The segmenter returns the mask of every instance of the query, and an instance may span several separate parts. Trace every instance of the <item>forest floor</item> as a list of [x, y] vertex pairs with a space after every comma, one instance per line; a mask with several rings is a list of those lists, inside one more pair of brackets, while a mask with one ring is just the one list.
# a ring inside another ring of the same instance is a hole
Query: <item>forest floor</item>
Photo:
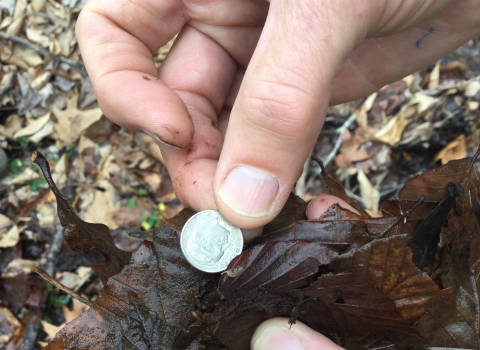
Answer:
[[[85, 308], [32, 272], [34, 266], [41, 266], [59, 281], [91, 301], [95, 299], [102, 285], [83, 256], [74, 252], [64, 243], [54, 198], [37, 166], [30, 162], [31, 151], [38, 150], [46, 156], [53, 170], [53, 176], [59, 188], [85, 221], [105, 223], [112, 230], [116, 244], [124, 250], [134, 251], [140, 242], [127, 236], [126, 231], [140, 227], [145, 230], [156, 226], [163, 218], [172, 217], [183, 208], [176, 197], [157, 145], [148, 136], [122, 129], [103, 116], [83, 65], [74, 34], [75, 23], [83, 1], [23, 0], [0, 0], [0, 195], [0, 349], [40, 349], [68, 321], [76, 317]], [[383, 200], [394, 196], [409, 178], [451, 160], [472, 156], [478, 147], [480, 138], [480, 38], [476, 38], [437, 62], [363, 99], [329, 108], [325, 124], [312, 155], [322, 159], [327, 169], [371, 215], [380, 215], [379, 206]], [[307, 201], [322, 192], [318, 164], [308, 160], [294, 192]], [[159, 50], [154, 59], [159, 66], [168, 51], [169, 45]]]

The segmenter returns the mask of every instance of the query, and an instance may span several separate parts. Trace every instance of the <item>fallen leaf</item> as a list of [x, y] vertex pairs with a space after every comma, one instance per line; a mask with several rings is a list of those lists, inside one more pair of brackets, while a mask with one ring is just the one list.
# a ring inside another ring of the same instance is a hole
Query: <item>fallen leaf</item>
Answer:
[[379, 207], [380, 195], [378, 189], [371, 185], [371, 184], [364, 172], [360, 169], [358, 172], [357, 178], [360, 185], [360, 189], [361, 197], [365, 200], [365, 204], [366, 208], [375, 212], [379, 212]]
[[438, 87], [440, 76], [440, 65], [441, 61], [439, 59], [435, 65], [433, 69], [430, 74], [428, 82], [428, 88], [431, 89]]
[[12, 179], [3, 181], [4, 185], [14, 185], [23, 184], [29, 181], [35, 180], [40, 178], [40, 175], [30, 168], [26, 168], [19, 174], [18, 174], [14, 177]]
[[48, 122], [50, 120], [51, 114], [50, 112], [43, 116], [36, 119], [32, 121], [25, 127], [19, 130], [15, 133], [13, 137], [16, 138], [24, 136], [29, 136], [36, 133], [42, 129]]
[[62, 325], [56, 326], [44, 320], [41, 321], [44, 330], [52, 340], [60, 330], [68, 323], [72, 321], [78, 317], [82, 313], [88, 310], [90, 308], [84, 304], [76, 299], [72, 297], [72, 311], [66, 305], [62, 305], [62, 309], [65, 321]]
[[15, 246], [18, 242], [20, 237], [19, 236], [19, 230], [16, 224], [3, 214], [0, 214], [0, 248], [4, 248], [11, 247]]
[[13, 15], [13, 21], [8, 27], [6, 32], [11, 35], [17, 35], [20, 31], [23, 24], [24, 19], [25, 15], [25, 10], [27, 5], [27, 1], [25, 0], [17, 0], [15, 5], [15, 9]]
[[23, 274], [27, 275], [33, 272], [40, 263], [37, 261], [25, 259], [15, 259], [9, 263], [3, 272], [2, 275], [3, 278], [13, 278], [19, 275]]
[[22, 124], [21, 119], [17, 114], [11, 114], [7, 119], [4, 125], [0, 127], [0, 134], [7, 137], [13, 137], [13, 134], [22, 128]]
[[[293, 328], [297, 319], [307, 323], [313, 329], [335, 337], [340, 344], [350, 344], [355, 337], [368, 348], [382, 344], [389, 347], [424, 346], [478, 348], [478, 329], [473, 326], [479, 310], [476, 293], [476, 285], [480, 271], [480, 239], [478, 228], [480, 221], [480, 180], [473, 164], [475, 158], [455, 161], [408, 181], [399, 193], [399, 199], [386, 202], [381, 209], [390, 217], [372, 218], [350, 212], [337, 206], [330, 208], [319, 220], [305, 221], [305, 203], [292, 195], [280, 215], [264, 228], [265, 234], [251, 242], [244, 252], [231, 262], [226, 273], [214, 275], [203, 273], [193, 268], [185, 259], [179, 247], [179, 235], [184, 224], [193, 213], [188, 209], [151, 231], [132, 233], [135, 237], [144, 239], [142, 246], [132, 255], [131, 262], [115, 275], [111, 276], [90, 309], [65, 326], [47, 346], [47, 350], [100, 348], [105, 349], [161, 348], [170, 349], [249, 349], [251, 335], [261, 322], [274, 316], [289, 316]], [[406, 216], [402, 215], [412, 203], [416, 203], [416, 210]], [[423, 271], [417, 266], [419, 257], [426, 257]], [[334, 183], [329, 183], [333, 190], [342, 192]], [[433, 248], [433, 253], [423, 249], [423, 245]], [[374, 345], [365, 343], [365, 338], [374, 341]], [[359, 349], [359, 345], [351, 345], [351, 349]], [[442, 233], [430, 235], [429, 230]], [[424, 197], [424, 204], [418, 199]]]
[[50, 39], [47, 36], [43, 35], [44, 31], [40, 29], [38, 29], [31, 27], [27, 27], [25, 31], [28, 39], [38, 44], [43, 47], [48, 47], [50, 43]]
[[409, 123], [408, 119], [399, 116], [395, 116], [388, 121], [383, 127], [374, 134], [374, 137], [378, 140], [386, 143], [392, 146], [396, 145], [400, 141], [402, 137], [403, 132], [405, 128]]
[[104, 284], [108, 282], [108, 278], [120, 272], [130, 259], [131, 253], [126, 252], [121, 250], [116, 247], [110, 234], [108, 227], [102, 224], [98, 224], [88, 223], [80, 219], [68, 202], [55, 185], [51, 178], [50, 168], [48, 163], [44, 156], [39, 153], [35, 152], [32, 155], [32, 159], [41, 169], [57, 200], [57, 208], [61, 223], [64, 228], [64, 237], [66, 241], [74, 251], [81, 252], [92, 265], [100, 276]]
[[454, 160], [465, 158], [467, 154], [466, 143], [465, 135], [463, 134], [448, 143], [448, 145], [443, 148], [435, 157], [435, 161], [441, 160], [442, 165]]
[[[324, 332], [347, 334], [384, 334], [397, 345], [406, 345], [414, 343], [418, 345], [426, 342], [415, 329], [405, 322], [393, 301], [381, 290], [357, 274], [352, 272], [335, 274], [326, 274], [322, 276], [303, 291], [308, 301], [299, 307], [299, 311], [304, 319], [311, 323], [324, 325]], [[322, 300], [321, 304], [318, 300]]]
[[474, 80], [472, 81], [467, 83], [465, 87], [465, 90], [464, 95], [467, 97], [472, 97], [476, 95], [480, 90], [480, 81], [476, 80]]
[[103, 222], [112, 230], [118, 228], [118, 222], [114, 219], [120, 207], [120, 203], [118, 199], [115, 199], [115, 190], [111, 183], [104, 180], [95, 184], [103, 190], [96, 190], [94, 196], [93, 202], [88, 207], [84, 215], [84, 220], [92, 222]]
[[13, 344], [12, 341], [14, 338], [15, 333], [20, 331], [21, 324], [12, 312], [8, 308], [4, 307], [0, 307], [0, 347], [3, 349], [14, 349], [16, 344]]
[[103, 114], [100, 108], [95, 108], [84, 110], [80, 110], [77, 108], [78, 94], [74, 89], [67, 94], [66, 103], [66, 109], [62, 110], [55, 105], [51, 105], [51, 111], [55, 117], [54, 124], [55, 130], [58, 138], [64, 142], [68, 146], [79, 139], [83, 132], [91, 125], [100, 119]]

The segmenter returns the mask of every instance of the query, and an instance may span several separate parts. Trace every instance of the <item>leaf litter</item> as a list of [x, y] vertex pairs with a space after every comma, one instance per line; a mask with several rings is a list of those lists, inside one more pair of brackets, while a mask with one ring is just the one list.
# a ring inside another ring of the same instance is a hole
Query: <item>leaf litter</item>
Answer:
[[[443, 347], [478, 348], [480, 336], [477, 285], [480, 275], [480, 225], [473, 208], [480, 205], [480, 178], [474, 167], [480, 147], [474, 157], [452, 162], [409, 180], [399, 194], [398, 199], [389, 201], [388, 206], [401, 208], [403, 204], [417, 201], [415, 211], [423, 220], [416, 220], [416, 228], [396, 220], [398, 230], [392, 230], [391, 221], [351, 213], [362, 225], [337, 245], [316, 232], [322, 232], [321, 226], [336, 224], [339, 215], [345, 215], [338, 206], [333, 207], [306, 240], [295, 235], [306, 206], [299, 198], [291, 197], [284, 211], [265, 230], [265, 235], [246, 246], [244, 252], [232, 261], [227, 270], [237, 273], [209, 274], [196, 270], [184, 258], [179, 245], [179, 231], [192, 212], [187, 211], [165, 221], [153, 231], [132, 233], [135, 237], [144, 238], [142, 246], [133, 254], [129, 264], [119, 273], [111, 269], [97, 268], [101, 277], [108, 280], [90, 309], [62, 329], [44, 349], [152, 349], [156, 348], [175, 349], [247, 349], [254, 330], [262, 321], [275, 316], [289, 316], [292, 327], [298, 319], [316, 330], [333, 337], [340, 346], [352, 335], [363, 336], [373, 335], [389, 343], [391, 348], [420, 347]], [[51, 181], [48, 166], [41, 168], [60, 203], [59, 215], [66, 218], [62, 223], [77, 241], [83, 233], [73, 227], [86, 225], [92, 231], [94, 227], [71, 215], [71, 208]], [[422, 225], [439, 232], [435, 240], [429, 239], [414, 248], [429, 246], [435, 253], [433, 258], [418, 261], [414, 256], [425, 253], [411, 248], [416, 234], [425, 231]], [[440, 208], [446, 221], [432, 228], [431, 203]], [[104, 251], [104, 262], [117, 260], [118, 250]], [[286, 230], [275, 229], [277, 219]], [[106, 230], [97, 234], [112, 239]], [[445, 208], [443, 204], [447, 198], [453, 198]]]
[[[8, 266], [20, 266], [13, 277], [3, 277], [0, 283], [0, 307], [14, 315], [1, 320], [8, 331], [0, 339], [0, 348], [40, 349], [38, 341], [46, 341], [50, 338], [43, 328], [44, 322], [60, 327], [65, 321], [66, 312], [74, 306], [70, 300], [64, 308], [51, 301], [66, 294], [56, 288], [51, 288], [29, 271], [28, 266], [43, 266], [57, 279], [74, 288], [76, 282], [81, 286], [75, 291], [89, 299], [97, 298], [102, 285], [98, 277], [79, 273], [78, 266], [90, 266], [81, 254], [72, 251], [63, 240], [59, 221], [55, 217], [56, 205], [45, 181], [29, 163], [30, 151], [37, 149], [45, 154], [54, 172], [52, 177], [82, 219], [109, 224], [116, 245], [131, 252], [138, 248], [142, 240], [128, 238], [124, 233], [135, 227], [154, 228], [165, 218], [173, 218], [182, 208], [175, 196], [157, 145], [144, 135], [122, 130], [98, 114], [98, 104], [82, 63], [73, 32], [77, 15], [84, 2], [75, 0], [1, 0], [0, 7], [3, 11], [0, 20], [0, 145], [8, 155], [12, 170], [0, 182], [0, 213], [9, 220], [1, 235], [10, 246], [0, 249], [0, 273], [4, 273]], [[295, 239], [309, 241], [317, 237], [329, 249], [344, 254], [354, 243], [358, 246], [372, 245], [372, 234], [383, 238], [415, 231], [436, 205], [437, 201], [426, 202], [389, 230], [385, 232], [415, 202], [413, 198], [400, 205], [386, 201], [411, 177], [448, 161], [473, 156], [480, 138], [479, 82], [480, 64], [480, 40], [476, 38], [435, 64], [398, 82], [386, 86], [368, 98], [329, 108], [325, 125], [312, 154], [325, 162], [327, 172], [337, 179], [345, 198], [361, 205], [362, 217], [334, 206], [317, 221], [305, 221], [305, 202], [292, 196], [283, 213], [265, 229], [266, 233], [255, 244]], [[409, 245], [415, 257], [427, 256], [426, 262], [439, 261], [448, 266], [459, 261], [449, 259], [452, 242], [459, 238], [440, 224], [430, 225], [435, 219], [422, 225], [436, 228], [431, 240], [439, 239], [442, 252], [417, 250], [414, 238]], [[294, 190], [307, 200], [326, 190], [327, 181], [321, 179], [317, 162], [307, 161], [303, 178]], [[342, 340], [347, 348], [356, 348], [349, 345], [369, 347], [392, 344], [384, 335], [372, 334], [367, 335], [343, 334]], [[423, 269], [442, 290], [454, 283], [455, 270], [444, 279], [437, 268], [436, 276], [426, 265]], [[249, 310], [252, 314], [240, 316], [242, 311], [236, 311], [237, 317], [254, 320], [265, 305], [259, 300]], [[304, 301], [304, 309], [297, 296], [294, 309], [285, 308], [283, 315], [298, 314], [314, 301]], [[373, 281], [364, 276], [348, 275], [367, 290]], [[153, 58], [158, 65], [162, 62], [172, 43], [168, 43]], [[183, 211], [182, 216], [169, 220], [177, 231], [188, 213]], [[62, 126], [67, 121], [81, 121], [76, 130]], [[475, 286], [465, 284], [463, 296], [474, 297], [470, 290]], [[244, 272], [232, 267], [229, 275], [240, 276]], [[335, 272], [322, 270], [322, 279]], [[194, 318], [203, 319], [203, 313], [194, 312]], [[378, 219], [377, 207], [386, 216]], [[437, 331], [437, 338], [451, 335]], [[424, 328], [427, 333], [433, 326], [428, 323]], [[442, 294], [440, 301], [452, 300]], [[231, 334], [223, 334], [218, 338], [227, 339]], [[194, 339], [192, 347], [201, 347]], [[392, 276], [391, 272], [383, 271], [384, 276]], [[465, 253], [455, 259], [464, 260]], [[87, 116], [84, 123], [78, 116]], [[451, 314], [459, 320], [464, 316]]]

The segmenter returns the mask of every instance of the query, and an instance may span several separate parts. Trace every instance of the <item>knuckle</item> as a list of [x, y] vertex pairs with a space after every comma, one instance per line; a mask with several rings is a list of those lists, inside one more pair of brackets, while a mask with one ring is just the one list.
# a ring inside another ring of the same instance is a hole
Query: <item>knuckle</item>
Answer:
[[308, 127], [312, 121], [312, 117], [313, 108], [310, 96], [302, 90], [294, 86], [277, 82], [268, 82], [260, 84], [258, 88], [246, 97], [249, 111], [246, 116], [248, 122], [261, 129], [266, 130], [270, 133], [282, 138], [294, 138]]

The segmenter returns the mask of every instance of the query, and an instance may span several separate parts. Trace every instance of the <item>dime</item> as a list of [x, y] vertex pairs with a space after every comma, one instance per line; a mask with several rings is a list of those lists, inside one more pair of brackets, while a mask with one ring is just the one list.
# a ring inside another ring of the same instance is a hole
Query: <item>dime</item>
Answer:
[[243, 244], [243, 238], [241, 230], [224, 219], [218, 211], [212, 210], [205, 210], [194, 215], [186, 222], [181, 233], [180, 242], [182, 251], [188, 262], [201, 271], [212, 273], [220, 272], [226, 270], [231, 261], [242, 252]]

